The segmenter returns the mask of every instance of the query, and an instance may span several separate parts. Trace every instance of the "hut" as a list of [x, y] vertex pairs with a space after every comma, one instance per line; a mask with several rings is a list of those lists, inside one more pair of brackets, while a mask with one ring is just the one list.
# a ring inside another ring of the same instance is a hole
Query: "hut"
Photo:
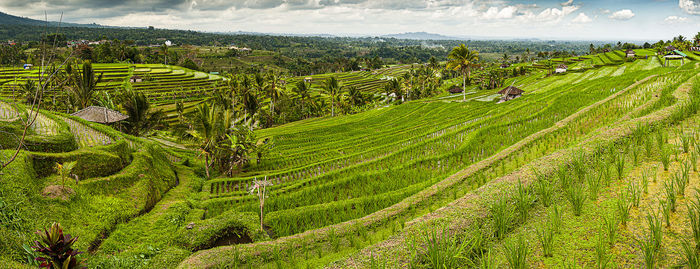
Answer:
[[665, 48], [667, 52], [670, 52], [675, 51], [678, 49], [675, 46], [671, 45], [670, 45]]
[[305, 77], [304, 80], [305, 83], [311, 83], [313, 79], [312, 77]]
[[557, 66], [555, 70], [555, 73], [563, 73], [567, 72], [568, 68], [568, 66], [564, 64], [561, 64]]
[[456, 85], [454, 86], [448, 90], [449, 93], [454, 94], [458, 94], [463, 92], [463, 89], [460, 87]]
[[510, 66], [510, 64], [506, 63], [503, 64], [499, 67], [502, 69], [509, 68]]
[[129, 117], [117, 111], [109, 109], [104, 107], [94, 106], [90, 106], [86, 108], [72, 114], [70, 115], [78, 117], [87, 121], [99, 123], [104, 124], [109, 124], [118, 122], [127, 119]]
[[143, 81], [142, 77], [138, 75], [134, 75], [129, 79], [130, 83], [139, 83]]
[[516, 87], [512, 86], [508, 86], [497, 93], [502, 95], [500, 103], [501, 102], [503, 102], [511, 100], [520, 97], [524, 92], [524, 91]]
[[632, 58], [636, 57], [636, 54], [634, 50], [627, 50], [626, 53], [626, 57], [628, 58]]
[[23, 68], [26, 70], [28, 70], [32, 68], [34, 66], [31, 64], [24, 64]]
[[684, 64], [684, 59], [689, 56], [684, 53], [678, 50], [674, 50], [667, 53], [664, 57], [665, 63], [664, 61], [664, 66], [668, 66], [670, 60], [681, 60], [681, 64]]

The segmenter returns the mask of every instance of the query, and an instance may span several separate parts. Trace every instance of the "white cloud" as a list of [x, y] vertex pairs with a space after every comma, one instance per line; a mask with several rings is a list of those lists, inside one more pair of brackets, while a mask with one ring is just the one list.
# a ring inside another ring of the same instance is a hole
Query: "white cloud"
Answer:
[[569, 0], [566, 2], [560, 3], [561, 6], [569, 6], [573, 5], [573, 1], [575, 0]]
[[664, 21], [665, 23], [669, 24], [687, 22], [688, 20], [688, 18], [684, 17], [674, 16], [670, 16], [664, 19]]
[[577, 6], [567, 6], [560, 9], [554, 8], [547, 8], [541, 11], [540, 13], [536, 14], [529, 11], [522, 14], [524, 15], [519, 16], [520, 19], [527, 22], [536, 21], [534, 22], [556, 23], [560, 22], [563, 18], [571, 14], [580, 8]]
[[611, 12], [611, 10], [607, 9], [602, 9], [599, 11], [603, 14], [610, 14]]
[[592, 22], [592, 19], [584, 13], [581, 13], [571, 21], [574, 23], [588, 23]]
[[634, 17], [636, 15], [629, 9], [622, 9], [624, 10], [620, 10], [613, 13], [609, 16], [611, 19], [620, 20], [628, 20]]
[[513, 18], [513, 17], [517, 10], [517, 8], [513, 6], [508, 6], [499, 10], [497, 7], [490, 7], [482, 16], [482, 18], [487, 19], [508, 19]]
[[689, 14], [698, 15], [700, 15], [700, 0], [679, 0], [679, 7]]

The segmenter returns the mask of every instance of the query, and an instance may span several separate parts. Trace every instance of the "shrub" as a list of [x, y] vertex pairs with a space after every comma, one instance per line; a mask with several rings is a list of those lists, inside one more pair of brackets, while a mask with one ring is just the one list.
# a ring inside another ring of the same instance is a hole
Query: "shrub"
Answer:
[[40, 253], [44, 256], [35, 259], [41, 263], [40, 267], [45, 268], [60, 268], [65, 269], [80, 268], [83, 261], [76, 257], [83, 252], [73, 249], [73, 246], [79, 237], [73, 237], [69, 234], [64, 234], [61, 225], [58, 223], [53, 223], [48, 230], [44, 229], [44, 232], [39, 231], [35, 232], [39, 235], [41, 242], [35, 240], [35, 246], [32, 247], [35, 251]]

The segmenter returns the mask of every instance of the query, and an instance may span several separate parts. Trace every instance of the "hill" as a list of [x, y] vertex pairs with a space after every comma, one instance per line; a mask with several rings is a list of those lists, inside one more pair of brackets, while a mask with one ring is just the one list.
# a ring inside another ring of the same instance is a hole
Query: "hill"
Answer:
[[[0, 12], [0, 25], [24, 25], [39, 26], [43, 26], [47, 25], [47, 22], [28, 18], [11, 15], [6, 13]], [[106, 27], [101, 25], [95, 24], [81, 24], [61, 22], [60, 25], [63, 27]], [[48, 24], [50, 26], [55, 26], [59, 25], [59, 22], [50, 21]]]
[[408, 33], [391, 34], [382, 36], [384, 37], [400, 39], [421, 40], [463, 40], [461, 38], [446, 36], [438, 34], [423, 32], [406, 32]]

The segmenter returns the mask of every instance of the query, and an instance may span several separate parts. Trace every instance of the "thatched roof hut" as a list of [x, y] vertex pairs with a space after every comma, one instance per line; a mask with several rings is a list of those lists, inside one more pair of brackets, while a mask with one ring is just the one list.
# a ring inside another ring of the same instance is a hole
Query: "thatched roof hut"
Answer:
[[512, 86], [509, 86], [505, 88], [498, 92], [498, 94], [505, 95], [505, 94], [512, 95], [523, 95], [521, 94], [525, 92], [524, 91], [516, 87]]
[[630, 49], [631, 50], [628, 50], [625, 52], [627, 57], [635, 57], [636, 55], [635, 51]]
[[72, 115], [83, 119], [87, 121], [105, 124], [113, 123], [121, 121], [126, 119], [129, 117], [117, 111], [113, 110], [103, 107], [94, 106], [90, 106], [75, 113], [71, 114]]
[[463, 91], [464, 90], [460, 87], [458, 86], [454, 86], [448, 90], [450, 92], [448, 93], [455, 94], [462, 93]]

